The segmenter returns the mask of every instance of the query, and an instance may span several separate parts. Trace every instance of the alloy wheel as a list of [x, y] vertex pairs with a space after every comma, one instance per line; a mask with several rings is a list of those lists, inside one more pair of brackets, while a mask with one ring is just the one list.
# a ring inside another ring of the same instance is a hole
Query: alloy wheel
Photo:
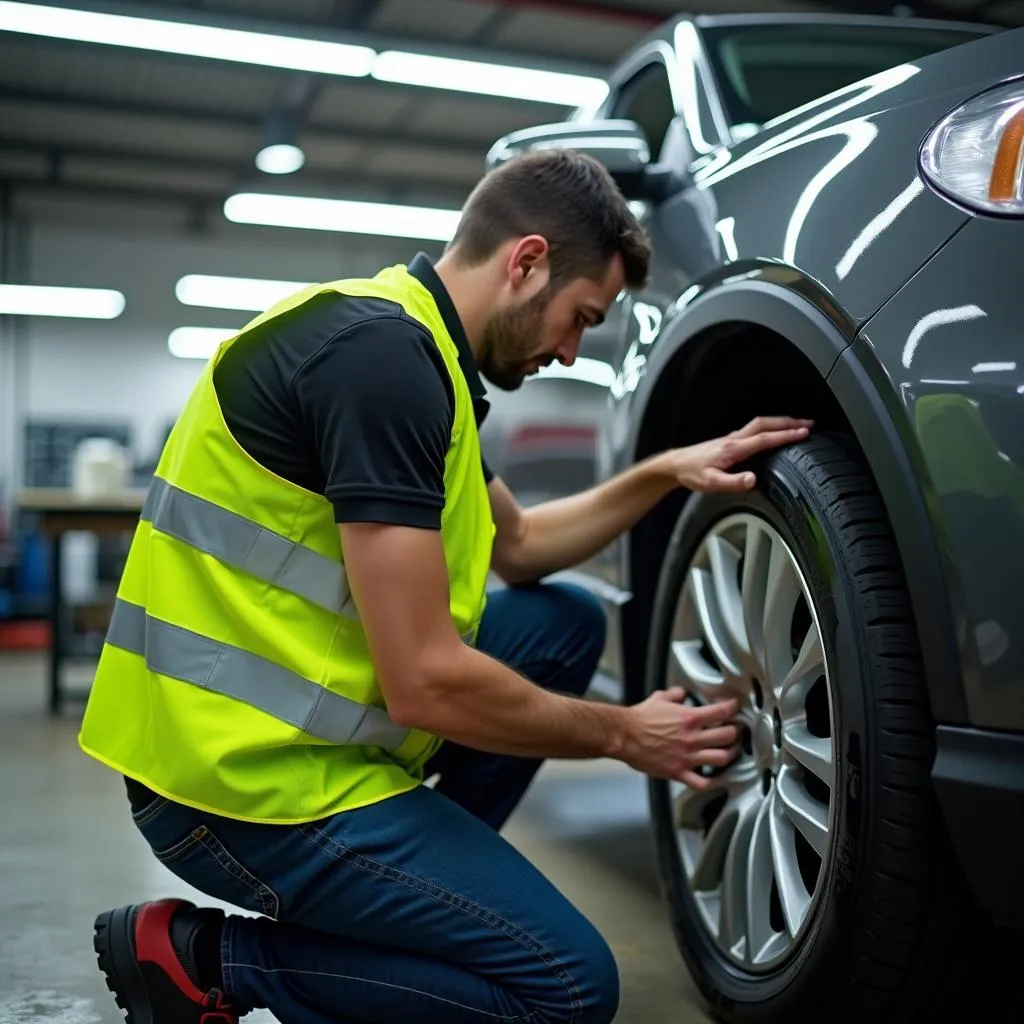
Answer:
[[794, 554], [778, 532], [765, 519], [746, 513], [723, 518], [706, 534], [689, 565], [674, 616], [667, 671], [668, 686], [683, 686], [698, 703], [734, 696], [740, 700], [741, 752], [729, 768], [705, 771], [713, 785], [699, 792], [677, 782], [669, 786], [681, 866], [707, 931], [729, 960], [751, 973], [775, 969], [796, 950], [809, 923], [824, 884], [834, 830], [836, 774], [834, 715], [829, 670], [812, 597]]

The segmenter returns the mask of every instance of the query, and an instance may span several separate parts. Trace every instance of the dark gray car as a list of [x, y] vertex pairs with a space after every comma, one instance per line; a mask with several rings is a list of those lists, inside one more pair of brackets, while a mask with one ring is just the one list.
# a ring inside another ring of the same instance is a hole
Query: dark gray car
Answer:
[[507, 424], [523, 402], [532, 427], [564, 425], [565, 394], [577, 396], [572, 427], [586, 460], [586, 425], [595, 429], [594, 472], [601, 479], [658, 450], [731, 431], [760, 413], [813, 417], [813, 438], [759, 462], [757, 491], [741, 495], [674, 495], [580, 575], [606, 602], [613, 627], [597, 690], [630, 703], [665, 685], [684, 685], [696, 701], [734, 693], [743, 699], [744, 753], [704, 791], [651, 780], [650, 801], [664, 889], [682, 952], [698, 984], [720, 1016], [733, 1021], [919, 1021], [962, 947], [980, 941], [976, 921], [1024, 926], [1024, 433], [1024, 261], [1024, 31], [996, 33], [981, 26], [895, 19], [743, 16], [675, 19], [640, 44], [613, 73], [605, 103], [566, 122], [517, 133], [495, 144], [489, 164], [540, 144], [583, 148], [603, 161], [641, 212], [656, 245], [652, 281], [642, 295], [621, 295], [600, 334], [582, 344], [586, 373], [528, 384], [505, 401]]

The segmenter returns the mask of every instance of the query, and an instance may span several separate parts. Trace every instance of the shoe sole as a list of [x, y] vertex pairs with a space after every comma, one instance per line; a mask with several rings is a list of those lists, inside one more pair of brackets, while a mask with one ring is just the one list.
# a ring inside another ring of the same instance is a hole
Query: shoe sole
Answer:
[[137, 907], [127, 906], [99, 914], [94, 923], [94, 946], [99, 966], [105, 977], [107, 986], [114, 996], [117, 1006], [124, 1011], [126, 1024], [153, 1024], [153, 1016], [146, 985], [135, 956], [134, 925]]

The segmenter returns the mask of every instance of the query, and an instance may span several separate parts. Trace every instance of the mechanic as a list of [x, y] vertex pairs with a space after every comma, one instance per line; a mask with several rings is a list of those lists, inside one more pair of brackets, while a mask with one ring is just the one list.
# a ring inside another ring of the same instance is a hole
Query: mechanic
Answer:
[[[590, 922], [499, 834], [544, 758], [618, 758], [638, 771], [702, 786], [699, 767], [727, 765], [737, 752], [736, 701], [684, 707], [682, 690], [662, 691], [629, 708], [583, 701], [604, 643], [604, 614], [586, 591], [541, 578], [589, 558], [634, 524], [672, 489], [746, 490], [754, 474], [732, 468], [756, 453], [806, 437], [810, 423], [780, 417], [757, 421], [727, 437], [661, 453], [585, 493], [524, 510], [482, 463], [477, 427], [488, 408], [481, 376], [507, 390], [554, 359], [571, 366], [585, 328], [599, 324], [620, 291], [645, 284], [650, 244], [604, 167], [581, 154], [554, 151], [517, 158], [483, 178], [467, 201], [455, 237], [435, 266], [422, 253], [371, 278], [311, 286], [256, 318], [211, 359], [168, 438], [128, 558], [79, 738], [85, 751], [125, 776], [133, 821], [161, 863], [190, 886], [244, 914], [167, 898], [106, 911], [95, 920], [95, 950], [117, 1002], [137, 1024], [226, 1024], [260, 1006], [291, 1022], [509, 1022], [607, 1024], [617, 1012], [619, 980], [612, 953]], [[511, 585], [487, 594], [491, 569]]]

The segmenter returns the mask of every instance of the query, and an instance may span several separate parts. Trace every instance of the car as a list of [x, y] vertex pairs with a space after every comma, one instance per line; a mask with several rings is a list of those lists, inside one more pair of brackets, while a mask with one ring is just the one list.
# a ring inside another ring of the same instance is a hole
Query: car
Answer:
[[[681, 954], [714, 1012], [727, 1022], [928, 1020], [945, 981], [966, 967], [958, 952], [995, 930], [1024, 927], [1024, 546], [1024, 169], [1024, 32], [911, 18], [751, 16], [675, 17], [640, 43], [610, 75], [606, 99], [564, 121], [514, 132], [493, 144], [486, 167], [539, 147], [563, 146], [588, 152], [608, 168], [650, 232], [655, 253], [648, 287], [617, 298], [596, 343], [585, 337], [579, 353], [606, 369], [560, 387], [587, 388], [598, 482], [664, 449], [735, 431], [760, 414], [810, 417], [816, 424], [809, 439], [754, 460], [758, 485], [744, 494], [673, 493], [622, 539], [571, 575], [604, 600], [611, 628], [595, 694], [630, 704], [673, 684], [698, 703], [733, 694], [741, 699], [742, 749], [731, 766], [709, 772], [707, 789], [647, 779], [657, 867]], [[530, 423], [560, 423], [559, 395], [530, 380], [509, 401], [527, 402]]]

